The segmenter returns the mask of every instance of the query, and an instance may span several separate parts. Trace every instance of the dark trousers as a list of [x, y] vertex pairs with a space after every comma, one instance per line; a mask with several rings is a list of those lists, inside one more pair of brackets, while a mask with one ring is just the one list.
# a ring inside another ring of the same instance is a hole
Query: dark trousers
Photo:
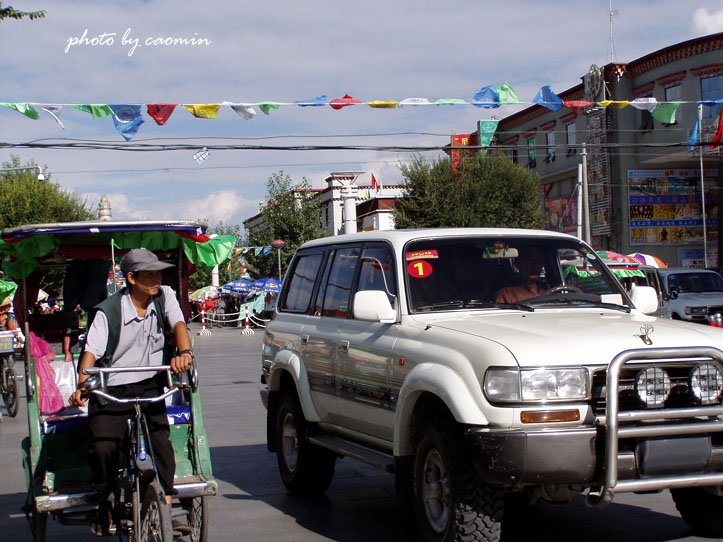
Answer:
[[[91, 439], [89, 454], [89, 460], [93, 475], [93, 486], [107, 497], [115, 486], [117, 473], [125, 458], [121, 456], [127, 450], [128, 428], [128, 420], [134, 416], [135, 410], [133, 405], [123, 405], [110, 402], [102, 405], [96, 396], [92, 396], [89, 402], [89, 426]], [[141, 407], [145, 414], [156, 464], [158, 478], [166, 494], [174, 494], [173, 481], [175, 470], [175, 457], [172, 445], [169, 439], [170, 432], [164, 402], [160, 401]], [[121, 398], [159, 396], [163, 391], [163, 379], [155, 377], [136, 383], [108, 387], [108, 394]]]

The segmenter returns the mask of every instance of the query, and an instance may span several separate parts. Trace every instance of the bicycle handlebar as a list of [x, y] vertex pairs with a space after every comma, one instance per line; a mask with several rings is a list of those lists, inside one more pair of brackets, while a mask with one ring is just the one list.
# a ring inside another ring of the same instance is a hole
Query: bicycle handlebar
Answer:
[[105, 374], [124, 373], [155, 372], [154, 373], [166, 372], [168, 379], [168, 391], [157, 397], [147, 397], [119, 398], [109, 394], [106, 390], [97, 388], [105, 388], [105, 382], [101, 377], [97, 385], [94, 389], [87, 390], [87, 392], [103, 398], [112, 402], [120, 404], [148, 404], [164, 400], [171, 395], [188, 387], [185, 383], [173, 383], [171, 370], [170, 366], [157, 366], [155, 367], [91, 367], [83, 369], [83, 373], [92, 377]]

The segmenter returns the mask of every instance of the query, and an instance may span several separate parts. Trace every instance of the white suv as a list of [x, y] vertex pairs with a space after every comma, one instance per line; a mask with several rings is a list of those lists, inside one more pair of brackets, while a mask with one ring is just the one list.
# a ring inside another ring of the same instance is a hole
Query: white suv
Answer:
[[268, 450], [276, 452], [283, 482], [292, 493], [323, 493], [331, 482], [337, 457], [351, 457], [395, 473], [399, 498], [413, 502], [419, 530], [425, 540], [499, 540], [506, 498], [528, 502], [541, 498], [563, 503], [583, 491], [590, 506], [605, 506], [619, 492], [644, 492], [670, 488], [681, 515], [699, 534], [723, 536], [723, 406], [723, 330], [650, 317], [658, 305], [653, 288], [635, 287], [632, 300], [592, 249], [574, 237], [549, 232], [505, 229], [433, 229], [371, 232], [320, 239], [302, 245], [289, 267], [273, 320], [268, 324], [263, 350], [262, 398], [267, 408]]

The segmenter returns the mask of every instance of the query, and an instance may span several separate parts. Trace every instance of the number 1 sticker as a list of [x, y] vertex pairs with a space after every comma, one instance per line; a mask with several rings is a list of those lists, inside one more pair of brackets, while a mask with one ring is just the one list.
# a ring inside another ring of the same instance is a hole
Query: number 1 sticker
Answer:
[[431, 275], [433, 271], [433, 267], [428, 261], [424, 260], [417, 260], [410, 262], [407, 266], [407, 271], [410, 276], [417, 278], [425, 278]]

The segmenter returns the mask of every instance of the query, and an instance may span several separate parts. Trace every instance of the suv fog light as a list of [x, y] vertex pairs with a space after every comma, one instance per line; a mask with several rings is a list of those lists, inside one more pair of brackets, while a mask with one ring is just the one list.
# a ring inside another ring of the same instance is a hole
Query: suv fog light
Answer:
[[671, 388], [670, 378], [665, 370], [657, 367], [652, 367], [640, 371], [637, 376], [636, 383], [636, 389], [640, 400], [648, 406], [659, 405], [663, 404], [670, 394]]
[[690, 386], [691, 390], [697, 399], [703, 404], [711, 404], [715, 402], [719, 399], [723, 390], [723, 376], [718, 366], [710, 363], [705, 363], [699, 365], [692, 370], [690, 374]]

